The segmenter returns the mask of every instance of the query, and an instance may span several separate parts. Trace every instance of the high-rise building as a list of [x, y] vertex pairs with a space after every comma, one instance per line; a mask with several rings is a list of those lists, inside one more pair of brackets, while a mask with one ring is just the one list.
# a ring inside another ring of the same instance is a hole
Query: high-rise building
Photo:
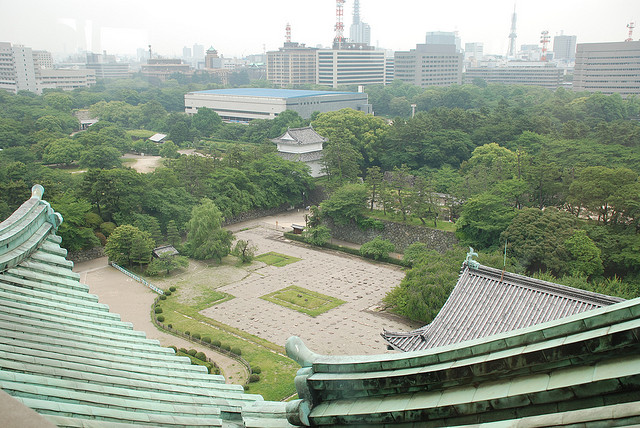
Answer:
[[198, 44], [194, 44], [192, 48], [192, 55], [194, 66], [197, 68], [203, 68], [204, 66], [205, 50], [203, 45]]
[[366, 23], [361, 21], [359, 7], [359, 0], [354, 0], [353, 18], [353, 22], [350, 28], [350, 41], [353, 43], [361, 43], [367, 45], [371, 45], [371, 30], [370, 25]]
[[576, 45], [577, 37], [568, 35], [560, 35], [554, 37], [553, 43], [553, 47], [554, 59], [569, 62], [575, 61], [576, 51]]
[[385, 56], [385, 73], [384, 84], [387, 85], [392, 83], [395, 77], [395, 63], [393, 55], [391, 52], [391, 56]]
[[54, 67], [53, 57], [51, 53], [47, 51], [41, 50], [33, 50], [32, 53], [34, 62], [35, 72], [37, 76], [40, 70], [47, 69], [53, 69]]
[[192, 49], [186, 46], [184, 47], [183, 48], [183, 53], [182, 58], [187, 61], [189, 61], [192, 57], [192, 53], [191, 55]]
[[284, 46], [277, 51], [271, 51], [267, 52], [267, 80], [276, 85], [282, 87], [293, 85], [313, 84], [316, 83], [317, 69], [317, 49], [304, 46], [306, 45], [293, 42], [285, 42]]
[[475, 42], [471, 43], [465, 43], [465, 52], [464, 54], [465, 60], [470, 60], [472, 59], [476, 61], [480, 61], [484, 58], [483, 43], [481, 42]]
[[361, 44], [343, 44], [342, 49], [322, 49], [317, 51], [317, 84], [330, 86], [336, 88], [341, 85], [352, 85], [385, 84], [385, 52], [382, 50], [377, 50], [372, 47]]
[[205, 60], [205, 69], [223, 69], [223, 61], [218, 54], [217, 50], [212, 46], [206, 51]]
[[619, 93], [623, 96], [635, 94], [640, 94], [640, 41], [630, 41], [628, 42], [590, 43], [577, 45], [573, 83], [574, 90], [579, 91], [601, 92], [605, 94]]
[[461, 40], [457, 33], [458, 32], [452, 32], [435, 31], [426, 33], [425, 42], [428, 45], [436, 44], [445, 45], [455, 45], [457, 51], [460, 52], [461, 50]]
[[564, 70], [549, 62], [510, 61], [506, 66], [492, 67], [483, 66], [475, 67], [467, 67], [465, 73], [465, 83], [472, 84], [476, 79], [480, 79], [488, 83], [497, 83], [515, 85], [522, 85], [539, 86], [551, 89], [556, 89], [562, 85], [563, 80]]
[[395, 52], [395, 79], [408, 83], [423, 87], [434, 86], [446, 86], [462, 83], [462, 53], [457, 52], [454, 44], [418, 44], [415, 49], [408, 51], [399, 51]]
[[73, 70], [61, 69], [53, 69], [53, 60], [51, 54], [46, 51], [35, 51], [28, 47], [13, 44], [3, 41], [0, 45], [0, 89], [15, 93], [21, 90], [25, 90], [40, 94], [43, 89], [56, 89], [70, 90], [75, 88], [92, 86], [96, 81], [94, 72], [86, 69]]

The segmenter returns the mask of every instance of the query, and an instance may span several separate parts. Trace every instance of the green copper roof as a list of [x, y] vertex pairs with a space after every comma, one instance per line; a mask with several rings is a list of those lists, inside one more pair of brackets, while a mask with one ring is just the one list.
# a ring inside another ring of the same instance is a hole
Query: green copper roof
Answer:
[[35, 187], [33, 197], [0, 225], [0, 238], [4, 245], [0, 251], [0, 365], [0, 388], [18, 400], [60, 426], [118, 427], [123, 426], [238, 426], [244, 407], [252, 406], [249, 419], [259, 427], [262, 419], [266, 421], [264, 426], [287, 427], [283, 403], [272, 403], [273, 411], [261, 411], [262, 396], [246, 393], [241, 386], [226, 384], [222, 376], [209, 375], [204, 367], [191, 365], [189, 358], [176, 356], [172, 349], [160, 347], [159, 341], [148, 339], [98, 301], [96, 296], [88, 294], [88, 287], [79, 282], [79, 274], [72, 272], [73, 263], [65, 259], [66, 254], [55, 232], [61, 220], [41, 198], [42, 190]]

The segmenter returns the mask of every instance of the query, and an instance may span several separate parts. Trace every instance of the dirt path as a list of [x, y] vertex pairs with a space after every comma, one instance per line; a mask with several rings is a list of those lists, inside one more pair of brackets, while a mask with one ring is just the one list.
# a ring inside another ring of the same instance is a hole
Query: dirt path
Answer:
[[148, 155], [144, 156], [135, 154], [128, 153], [123, 156], [123, 158], [128, 159], [132, 159], [136, 160], [129, 165], [135, 170], [140, 173], [146, 173], [153, 172], [157, 167], [161, 166], [161, 156], [152, 156]]
[[227, 383], [242, 384], [247, 380], [248, 374], [245, 366], [233, 359], [212, 350], [159, 330], [151, 323], [150, 310], [156, 295], [153, 291], [115, 269], [107, 265], [107, 258], [99, 258], [88, 262], [78, 263], [74, 266], [74, 271], [81, 275], [80, 281], [90, 287], [90, 293], [97, 295], [100, 303], [107, 304], [112, 312], [120, 314], [122, 320], [133, 324], [134, 329], [145, 332], [148, 338], [158, 340], [164, 347], [173, 345], [179, 348], [194, 349], [203, 352], [217, 363], [225, 377]]

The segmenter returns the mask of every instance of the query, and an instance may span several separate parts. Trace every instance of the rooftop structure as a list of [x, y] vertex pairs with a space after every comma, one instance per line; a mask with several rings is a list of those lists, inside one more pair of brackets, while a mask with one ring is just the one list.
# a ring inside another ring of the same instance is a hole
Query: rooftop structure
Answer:
[[434, 320], [429, 324], [411, 332], [383, 332], [382, 337], [395, 349], [406, 351], [422, 350], [450, 345], [523, 328], [621, 302], [621, 299], [564, 286], [479, 265], [473, 266], [469, 263], [465, 263], [455, 287], [447, 301]]
[[350, 41], [356, 43], [361, 43], [367, 45], [371, 45], [371, 29], [370, 25], [362, 21], [360, 15], [360, 9], [359, 0], [354, 0], [353, 7], [353, 21], [350, 28]]
[[102, 427], [151, 425], [160, 427], [207, 426], [235, 427], [241, 425], [260, 427], [289, 427], [284, 418], [284, 403], [268, 403], [268, 413], [261, 417], [262, 396], [244, 393], [242, 386], [225, 384], [223, 376], [208, 374], [205, 367], [191, 365], [188, 358], [175, 356], [173, 349], [161, 347], [158, 341], [148, 339], [98, 301], [97, 297], [88, 293], [88, 287], [79, 282], [79, 275], [71, 270], [73, 263], [65, 259], [66, 250], [60, 247], [61, 239], [55, 234], [63, 219], [42, 199], [43, 187], [35, 185], [32, 197], [0, 225], [0, 329], [0, 388], [23, 404], [41, 414], [56, 425]]
[[303, 128], [293, 128], [289, 129], [281, 136], [271, 141], [277, 144], [278, 153], [283, 159], [295, 161], [303, 162], [311, 168], [311, 177], [319, 177], [325, 175], [322, 162], [323, 154], [323, 144], [327, 139], [318, 134], [312, 127], [307, 127]]
[[[176, 427], [181, 426], [281, 428], [295, 426], [383, 426], [388, 427], [485, 426], [628, 426], [640, 423], [640, 298], [586, 310], [591, 307], [612, 303], [608, 297], [564, 288], [556, 306], [551, 296], [537, 301], [527, 278], [506, 274], [498, 281], [497, 273], [469, 259], [462, 270], [482, 282], [511, 282], [522, 289], [512, 308], [526, 319], [532, 318], [523, 309], [530, 300], [542, 305], [541, 313], [563, 312], [577, 301], [585, 307], [583, 312], [509, 331], [414, 352], [366, 356], [324, 356], [313, 353], [296, 336], [287, 340], [287, 353], [302, 366], [294, 379], [299, 399], [289, 402], [264, 402], [259, 395], [245, 394], [241, 386], [225, 384], [223, 377], [212, 375], [137, 331], [98, 302], [79, 281], [55, 231], [63, 220], [42, 198], [44, 188], [34, 185], [31, 198], [0, 225], [0, 383], [0, 406], [5, 424], [15, 422], [14, 426], [51, 426], [106, 428], [132, 426]], [[466, 314], [476, 314], [474, 301], [449, 320], [451, 325], [465, 325]], [[544, 296], [559, 286], [542, 282], [536, 286]], [[493, 294], [494, 309], [501, 310], [500, 293]]]
[[192, 92], [185, 94], [185, 111], [189, 114], [196, 114], [198, 108], [205, 107], [212, 109], [225, 121], [247, 122], [256, 119], [272, 119], [285, 110], [294, 110], [304, 118], [308, 118], [316, 111], [322, 112], [335, 111], [344, 108], [351, 108], [355, 110], [371, 113], [371, 106], [366, 93], [301, 90], [276, 89], [264, 88], [237, 88], [233, 89], [209, 90]]
[[605, 94], [619, 93], [623, 97], [635, 94], [640, 94], [640, 49], [640, 41], [630, 41], [628, 42], [594, 43], [577, 44], [577, 48], [574, 73], [573, 90], [580, 91], [601, 92]]

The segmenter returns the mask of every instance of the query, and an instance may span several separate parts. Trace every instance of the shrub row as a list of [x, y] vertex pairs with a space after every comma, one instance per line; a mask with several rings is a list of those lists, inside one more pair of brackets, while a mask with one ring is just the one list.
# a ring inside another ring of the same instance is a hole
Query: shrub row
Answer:
[[[361, 257], [363, 257], [361, 254], [359, 249], [337, 245], [329, 243], [325, 243], [322, 247], [325, 248], [335, 250], [354, 255]], [[400, 259], [386, 257], [379, 260], [380, 261], [404, 267], [410, 266], [407, 263]], [[301, 235], [297, 235], [293, 233], [289, 232], [285, 232], [284, 236], [288, 239], [309, 244]]]

